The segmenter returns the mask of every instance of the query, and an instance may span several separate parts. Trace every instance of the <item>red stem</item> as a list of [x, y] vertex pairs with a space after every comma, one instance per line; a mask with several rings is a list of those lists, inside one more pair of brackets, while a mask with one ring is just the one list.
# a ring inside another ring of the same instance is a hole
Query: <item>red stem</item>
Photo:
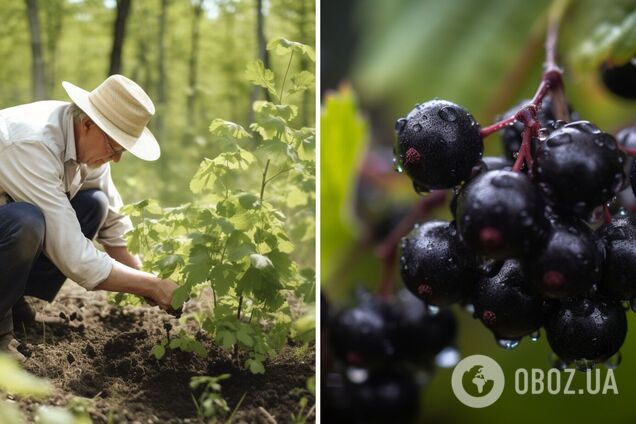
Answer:
[[399, 241], [412, 229], [415, 223], [419, 221], [428, 214], [430, 210], [442, 204], [446, 201], [447, 195], [446, 191], [432, 191], [428, 196], [421, 199], [408, 214], [397, 225], [381, 243], [377, 247], [375, 251], [377, 257], [382, 261], [382, 273], [380, 286], [378, 291], [378, 295], [385, 298], [390, 297], [393, 291], [393, 279], [396, 262], [395, 260]]

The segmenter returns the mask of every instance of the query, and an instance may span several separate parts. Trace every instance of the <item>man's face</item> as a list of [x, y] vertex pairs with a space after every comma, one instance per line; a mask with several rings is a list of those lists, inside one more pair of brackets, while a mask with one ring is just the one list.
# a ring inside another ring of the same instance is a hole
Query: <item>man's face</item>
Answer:
[[115, 162], [119, 161], [124, 151], [123, 147], [113, 140], [91, 120], [88, 119], [81, 123], [78, 138], [76, 141], [77, 157], [77, 161], [87, 165], [91, 168], [96, 168], [111, 160]]

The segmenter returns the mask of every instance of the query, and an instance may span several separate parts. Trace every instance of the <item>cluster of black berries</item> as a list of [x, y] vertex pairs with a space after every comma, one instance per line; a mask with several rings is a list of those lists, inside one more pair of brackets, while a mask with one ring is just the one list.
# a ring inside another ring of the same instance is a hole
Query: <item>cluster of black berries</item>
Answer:
[[457, 327], [455, 318], [451, 310], [445, 309], [433, 314], [421, 301], [405, 290], [390, 298], [377, 297], [361, 290], [357, 293], [355, 305], [331, 312], [324, 295], [321, 300], [322, 360], [323, 371], [322, 386], [322, 417], [326, 423], [412, 422], [419, 414], [420, 392], [434, 366], [454, 366], [460, 355], [453, 346]]
[[[514, 348], [525, 335], [535, 339], [543, 326], [550, 346], [563, 363], [586, 368], [593, 364], [607, 361], [617, 353], [624, 341], [627, 329], [624, 302], [636, 298], [636, 219], [620, 212], [612, 219], [606, 206], [629, 185], [626, 174], [627, 157], [614, 137], [586, 121], [565, 122], [556, 120], [552, 112], [552, 100], [546, 96], [538, 108], [532, 109], [541, 129], [532, 133], [530, 167], [511, 167], [521, 144], [522, 131], [529, 126], [516, 122], [502, 130], [506, 158], [482, 158], [483, 142], [480, 127], [465, 109], [449, 101], [433, 100], [417, 106], [404, 118], [397, 121], [396, 167], [410, 176], [417, 192], [435, 189], [456, 189], [451, 208], [453, 222], [431, 221], [417, 226], [401, 242], [400, 266], [403, 282], [410, 291], [429, 305], [446, 306], [458, 302], [473, 304], [474, 313], [505, 347]], [[516, 116], [521, 107], [532, 108], [521, 104], [503, 116]], [[636, 188], [636, 164], [631, 167], [632, 186]], [[605, 224], [598, 223], [605, 216]]]

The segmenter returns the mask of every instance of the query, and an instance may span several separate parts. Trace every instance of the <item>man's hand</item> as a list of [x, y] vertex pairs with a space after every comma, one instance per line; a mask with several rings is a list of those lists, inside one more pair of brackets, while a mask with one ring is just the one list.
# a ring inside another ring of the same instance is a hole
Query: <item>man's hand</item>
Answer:
[[172, 281], [168, 279], [157, 279], [157, 283], [154, 283], [150, 294], [148, 298], [162, 309], [168, 311], [172, 310], [171, 302], [173, 293], [178, 286]]
[[135, 269], [115, 261], [111, 272], [107, 279], [97, 286], [96, 289], [135, 294], [143, 297], [156, 304], [164, 310], [174, 315], [178, 315], [180, 311], [174, 311], [171, 306], [171, 302], [174, 291], [178, 286], [172, 281], [168, 279], [161, 279], [149, 273]]

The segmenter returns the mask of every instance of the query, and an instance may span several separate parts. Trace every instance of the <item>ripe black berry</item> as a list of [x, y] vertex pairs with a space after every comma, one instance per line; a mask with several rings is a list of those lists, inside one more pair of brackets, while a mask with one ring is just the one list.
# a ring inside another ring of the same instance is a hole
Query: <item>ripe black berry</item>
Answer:
[[596, 299], [579, 298], [569, 303], [564, 304], [561, 308], [548, 315], [545, 327], [549, 344], [555, 353], [563, 360], [567, 362], [584, 359], [598, 362], [603, 361], [614, 355], [620, 348], [625, 340], [627, 329], [627, 322], [625, 312], [620, 303]]
[[553, 221], [546, 244], [542, 247], [535, 250], [523, 259], [524, 271], [532, 288], [546, 298], [559, 299], [569, 296], [581, 295], [590, 289], [592, 285], [600, 280], [600, 270], [602, 257], [597, 244], [597, 239], [587, 225], [573, 220], [565, 222]]
[[559, 210], [571, 211], [585, 219], [594, 208], [608, 201], [622, 189], [625, 179], [623, 168], [625, 156], [618, 148], [616, 141], [611, 135], [602, 132], [594, 125], [586, 121], [577, 121], [565, 125], [552, 132], [544, 143], [538, 147], [533, 169], [536, 178], [546, 197]]
[[472, 168], [478, 164], [483, 152], [483, 140], [480, 134], [480, 128], [470, 113], [456, 104], [442, 100], [432, 100], [417, 106], [404, 118], [397, 120], [396, 129], [398, 137], [397, 150], [399, 164], [413, 180], [414, 184], [419, 190], [442, 189], [451, 188], [460, 184], [471, 176]]
[[435, 314], [431, 314], [424, 303], [407, 290], [403, 290], [398, 295], [392, 305], [390, 313], [391, 318], [386, 318], [389, 325], [389, 338], [394, 347], [396, 356], [414, 361], [432, 360], [436, 354], [453, 343], [457, 332], [457, 324], [454, 314], [450, 309], [444, 308]]
[[544, 203], [539, 192], [526, 175], [518, 172], [500, 170], [483, 173], [470, 182], [460, 191], [457, 202], [457, 224], [464, 241], [478, 253], [488, 257], [502, 259], [517, 257], [541, 243], [545, 238], [548, 222], [543, 213]]
[[458, 237], [455, 225], [442, 221], [432, 221], [416, 226], [401, 242], [400, 270], [404, 284], [416, 296], [430, 304], [440, 306], [446, 306], [458, 301], [465, 295], [476, 279], [476, 258]]
[[632, 100], [636, 98], [636, 58], [634, 58], [625, 64], [617, 66], [604, 65], [601, 69], [601, 73], [602, 79], [606, 87], [613, 93], [621, 97]]
[[387, 329], [384, 317], [383, 304], [378, 301], [369, 301], [351, 308], [343, 309], [335, 315], [329, 327], [332, 347], [336, 356], [348, 363], [361, 366], [385, 357], [391, 352], [391, 347], [388, 343], [386, 336]]
[[636, 280], [634, 277], [636, 274], [636, 220], [632, 217], [616, 217], [610, 223], [604, 225], [596, 231], [604, 243], [606, 253], [602, 283], [603, 288], [611, 294], [615, 299], [624, 300], [631, 300], [636, 297]]
[[498, 339], [519, 339], [538, 330], [543, 322], [542, 299], [527, 292], [527, 285], [518, 260], [507, 260], [496, 275], [490, 278], [483, 278], [476, 284], [473, 293], [473, 303], [477, 317], [491, 330]]

